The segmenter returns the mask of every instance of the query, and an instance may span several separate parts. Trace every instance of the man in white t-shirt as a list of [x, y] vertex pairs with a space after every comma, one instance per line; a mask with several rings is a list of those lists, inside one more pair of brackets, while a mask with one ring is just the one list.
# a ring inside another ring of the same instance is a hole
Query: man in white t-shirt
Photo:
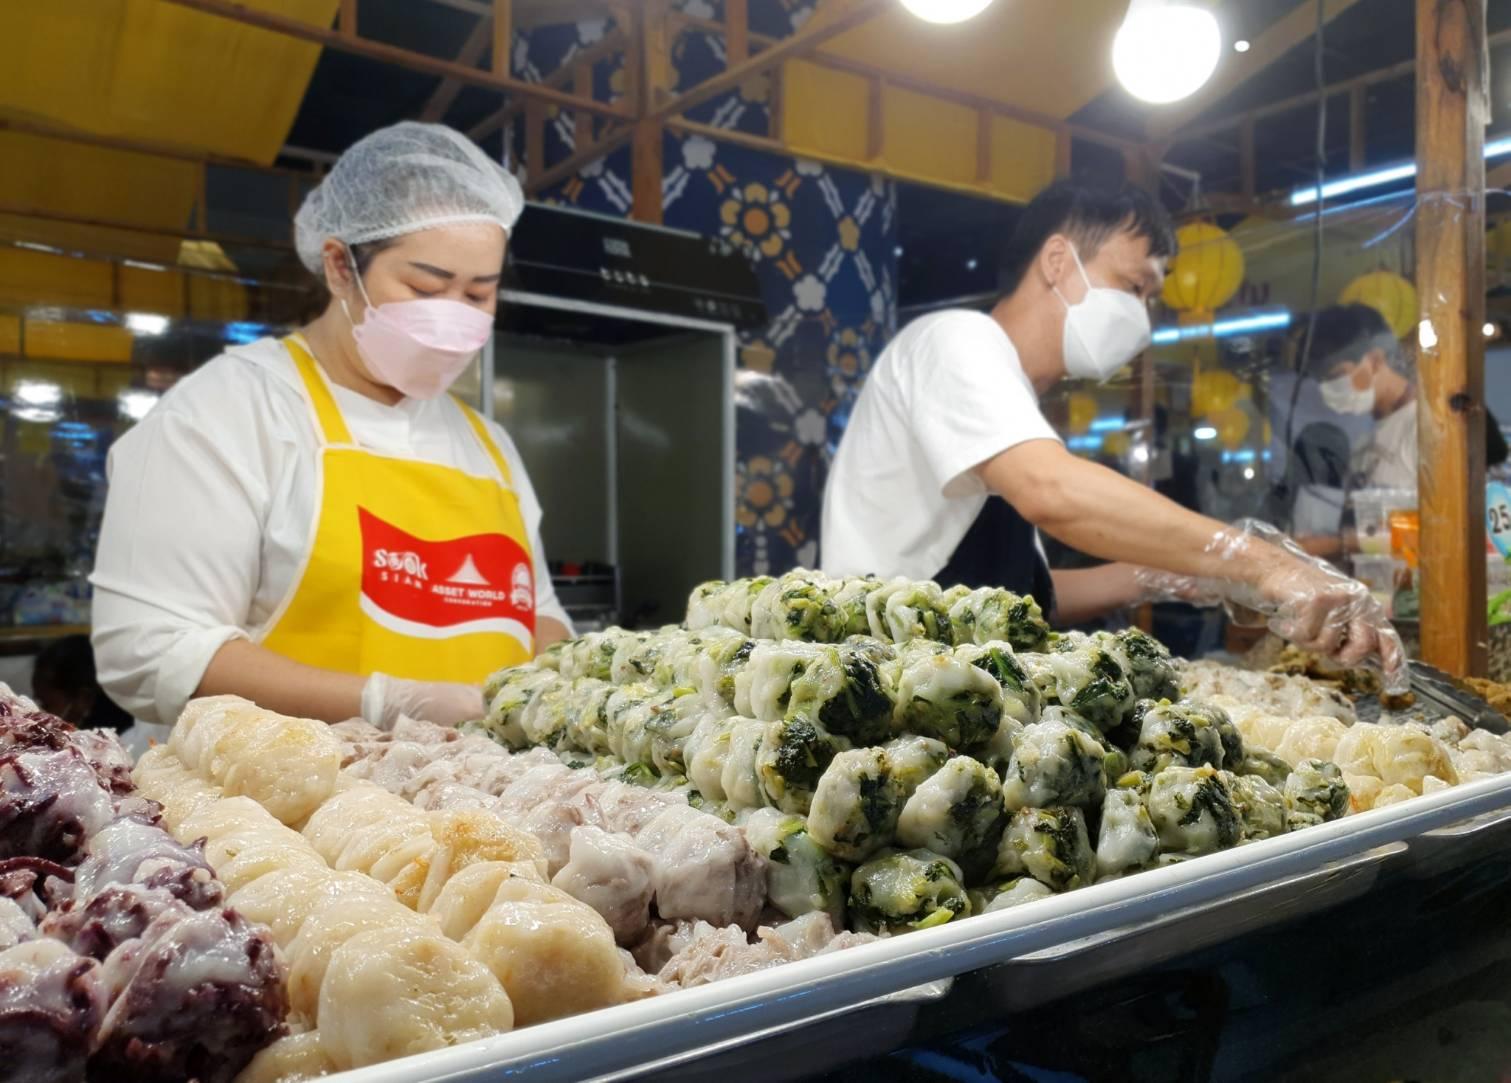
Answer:
[[[955, 310], [931, 314], [905, 327], [882, 354], [857, 402], [830, 474], [824, 501], [821, 562], [826, 573], [900, 576], [1032, 592], [1060, 623], [1071, 623], [1145, 598], [1148, 568], [1200, 579], [1204, 594], [1215, 589], [1263, 611], [1297, 644], [1354, 664], [1385, 649], [1395, 670], [1397, 643], [1379, 614], [1360, 606], [1361, 585], [1328, 574], [1279, 548], [1188, 510], [1116, 472], [1069, 454], [1039, 409], [1038, 397], [1064, 377], [1105, 380], [1149, 347], [1151, 332], [1148, 305], [1159, 294], [1175, 241], [1169, 220], [1152, 198], [1131, 186], [1110, 193], [1057, 181], [1026, 206], [1003, 259], [1005, 295], [989, 314]], [[1049, 572], [1036, 531], [1111, 563], [1093, 569]]]

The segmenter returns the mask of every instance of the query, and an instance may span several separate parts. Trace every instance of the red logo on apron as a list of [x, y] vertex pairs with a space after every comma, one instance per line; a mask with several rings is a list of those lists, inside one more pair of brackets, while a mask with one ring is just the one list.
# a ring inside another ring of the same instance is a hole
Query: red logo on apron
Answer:
[[535, 625], [535, 603], [533, 569], [528, 552], [514, 540], [501, 534], [482, 534], [442, 541], [419, 539], [358, 507], [363, 548], [362, 609], [374, 620], [396, 632], [431, 638], [486, 632], [533, 636]]

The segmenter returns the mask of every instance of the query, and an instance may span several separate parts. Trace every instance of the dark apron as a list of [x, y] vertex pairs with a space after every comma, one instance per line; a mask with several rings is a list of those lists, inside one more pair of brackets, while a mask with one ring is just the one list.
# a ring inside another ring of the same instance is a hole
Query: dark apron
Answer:
[[1031, 595], [1047, 615], [1054, 609], [1054, 588], [1049, 568], [1036, 544], [1035, 528], [1004, 499], [994, 495], [988, 498], [978, 516], [953, 553], [948, 563], [933, 578], [945, 588], [961, 583], [970, 587], [1000, 587], [1022, 595]]

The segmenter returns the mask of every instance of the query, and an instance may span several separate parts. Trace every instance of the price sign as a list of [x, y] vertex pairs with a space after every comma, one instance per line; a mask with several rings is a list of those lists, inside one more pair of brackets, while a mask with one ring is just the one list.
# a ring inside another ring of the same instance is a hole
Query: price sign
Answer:
[[1504, 557], [1511, 555], [1511, 491], [1501, 482], [1492, 482], [1487, 485], [1486, 500], [1487, 530], [1489, 539], [1499, 553]]

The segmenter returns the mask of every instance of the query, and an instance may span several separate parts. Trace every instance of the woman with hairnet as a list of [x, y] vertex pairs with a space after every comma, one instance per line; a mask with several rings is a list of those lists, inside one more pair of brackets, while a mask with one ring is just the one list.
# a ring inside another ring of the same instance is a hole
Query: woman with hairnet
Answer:
[[330, 292], [322, 314], [292, 335], [232, 348], [180, 382], [109, 454], [110, 485], [94, 575], [93, 639], [101, 685], [141, 722], [169, 726], [192, 696], [235, 693], [279, 712], [333, 721], [357, 717], [387, 728], [402, 714], [448, 725], [483, 715], [482, 679], [569, 634], [568, 618], [554, 597], [539, 534], [541, 511], [518, 453], [505, 431], [445, 393], [491, 335], [506, 241], [524, 206], [518, 183], [465, 137], [443, 126], [405, 122], [373, 133], [351, 147], [305, 200], [294, 221], [298, 255]]

